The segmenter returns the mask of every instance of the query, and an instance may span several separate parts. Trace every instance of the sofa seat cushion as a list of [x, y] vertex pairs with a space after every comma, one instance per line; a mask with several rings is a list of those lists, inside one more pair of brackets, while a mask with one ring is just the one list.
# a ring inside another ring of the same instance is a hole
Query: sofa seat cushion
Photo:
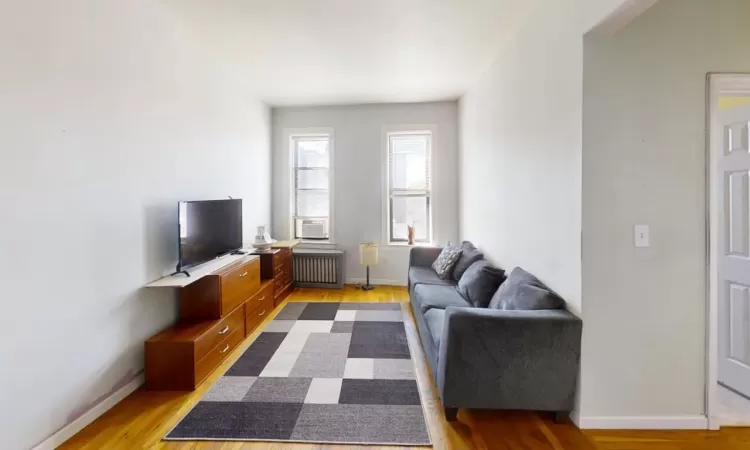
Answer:
[[445, 286], [455, 286], [456, 282], [449, 279], [440, 279], [435, 271], [429, 267], [413, 266], [409, 268], [408, 276], [409, 284], [412, 289], [418, 284], [442, 285]]
[[423, 314], [430, 309], [444, 309], [449, 306], [464, 307], [471, 307], [472, 305], [466, 300], [459, 293], [453, 286], [447, 286], [423, 284], [419, 284], [414, 289], [414, 295], [419, 306], [420, 310]]
[[442, 335], [443, 325], [445, 318], [445, 310], [434, 308], [427, 311], [424, 315], [425, 321], [430, 334], [430, 337], [434, 345], [434, 349], [439, 349], [440, 345], [440, 340]]

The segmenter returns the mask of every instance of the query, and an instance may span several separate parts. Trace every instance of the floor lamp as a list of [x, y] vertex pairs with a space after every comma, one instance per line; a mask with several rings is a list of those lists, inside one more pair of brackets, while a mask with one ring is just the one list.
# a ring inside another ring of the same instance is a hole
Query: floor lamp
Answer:
[[375, 243], [362, 243], [360, 246], [360, 264], [366, 266], [366, 283], [360, 287], [364, 290], [371, 290], [375, 288], [370, 283], [370, 266], [377, 265], [378, 261], [378, 245]]

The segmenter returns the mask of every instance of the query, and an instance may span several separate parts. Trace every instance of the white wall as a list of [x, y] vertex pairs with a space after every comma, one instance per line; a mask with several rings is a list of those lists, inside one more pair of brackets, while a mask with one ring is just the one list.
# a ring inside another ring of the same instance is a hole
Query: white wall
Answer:
[[383, 127], [394, 125], [437, 125], [437, 133], [433, 140], [433, 234], [436, 243], [455, 242], [458, 234], [457, 205], [457, 102], [365, 105], [298, 108], [274, 108], [272, 114], [273, 142], [273, 234], [276, 239], [290, 238], [289, 216], [291, 196], [289, 138], [285, 130], [305, 128], [332, 128], [334, 133], [334, 240], [337, 248], [346, 251], [346, 279], [364, 279], [364, 269], [359, 263], [359, 242], [380, 242], [379, 264], [371, 269], [371, 277], [375, 282], [387, 284], [406, 284], [409, 247], [383, 245], [383, 231], [382, 204], [385, 193], [382, 174], [384, 169]]
[[[583, 289], [585, 327], [582, 410], [583, 416], [697, 416], [705, 413], [706, 227], [705, 188], [705, 88], [707, 72], [750, 72], [750, 60], [748, 56], [750, 3], [745, 0], [664, 0], [610, 39], [587, 39], [585, 50], [583, 186]], [[633, 248], [633, 228], [635, 224], [650, 224], [651, 248]]]
[[503, 49], [498, 58], [476, 84], [460, 101], [461, 152], [460, 157], [460, 238], [472, 240], [492, 260], [506, 269], [519, 265], [535, 274], [557, 291], [568, 301], [571, 310], [581, 312], [581, 269], [580, 256], [581, 208], [582, 74], [583, 34], [622, 4], [623, 0], [582, 0], [566, 2], [548, 0], [543, 2]]
[[176, 201], [230, 196], [245, 198], [245, 235], [254, 236], [254, 224], [270, 220], [270, 118], [266, 107], [246, 94], [246, 87], [199, 49], [168, 12], [152, 0], [82, 0], [74, 2], [33, 0], [0, 3], [0, 260], [0, 282], [3, 292], [0, 386], [1, 446], [12, 450], [32, 447], [88, 409], [99, 399], [136, 377], [143, 367], [143, 340], [176, 320], [175, 294], [164, 290], [145, 290], [140, 287], [174, 268], [177, 256]]

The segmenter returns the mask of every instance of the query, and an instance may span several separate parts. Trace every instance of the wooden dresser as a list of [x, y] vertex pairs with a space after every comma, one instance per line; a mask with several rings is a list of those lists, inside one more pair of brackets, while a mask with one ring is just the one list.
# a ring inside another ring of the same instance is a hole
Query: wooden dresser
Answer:
[[291, 248], [276, 248], [266, 251], [257, 251], [252, 254], [259, 256], [261, 267], [260, 275], [262, 280], [272, 280], [274, 285], [274, 303], [277, 307], [293, 289], [293, 261]]
[[255, 256], [249, 256], [199, 279], [181, 288], [179, 292], [180, 302], [180, 323], [145, 341], [145, 366], [146, 388], [153, 390], [193, 390], [273, 311], [275, 305], [275, 279], [263, 280], [261, 274], [262, 260]]

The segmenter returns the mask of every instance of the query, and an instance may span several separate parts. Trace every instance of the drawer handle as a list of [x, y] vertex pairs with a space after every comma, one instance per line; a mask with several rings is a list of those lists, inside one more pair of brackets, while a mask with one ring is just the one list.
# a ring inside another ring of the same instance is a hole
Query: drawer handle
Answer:
[[259, 316], [263, 316], [265, 314], [266, 310], [264, 309], [259, 315]]
[[222, 335], [228, 332], [229, 330], [229, 326], [225, 326], [225, 327], [217, 333], [220, 335]]
[[222, 354], [226, 353], [229, 349], [229, 344], [227, 344], [225, 348], [221, 351], [220, 350], [220, 354]]
[[245, 277], [248, 273], [246, 270], [243, 274], [239, 275], [241, 277]]
[[263, 296], [257, 301], [261, 302], [264, 301], [266, 297], [264, 296]]

